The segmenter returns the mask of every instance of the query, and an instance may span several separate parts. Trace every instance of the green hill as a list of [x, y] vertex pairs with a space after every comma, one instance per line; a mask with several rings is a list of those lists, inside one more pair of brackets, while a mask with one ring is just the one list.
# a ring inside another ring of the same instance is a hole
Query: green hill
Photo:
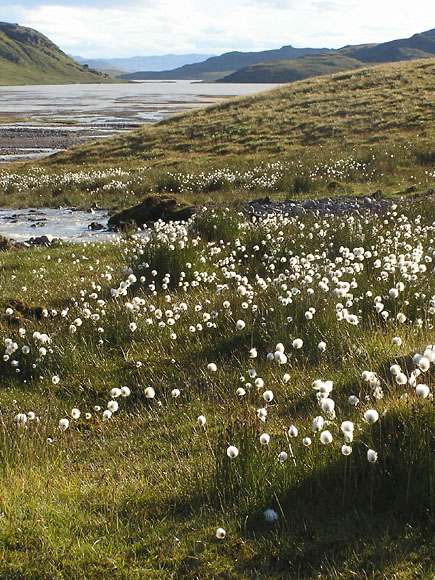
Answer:
[[246, 97], [233, 99], [205, 108], [170, 118], [154, 126], [144, 126], [137, 130], [105, 140], [84, 144], [52, 157], [45, 163], [110, 162], [142, 162], [146, 160], [161, 164], [171, 161], [193, 159], [220, 159], [224, 156], [275, 155], [281, 156], [308, 146], [346, 149], [353, 145], [394, 142], [399, 138], [404, 139], [419, 137], [421, 141], [434, 137], [434, 107], [432, 98], [435, 88], [435, 59], [424, 60], [385, 64], [296, 82], [273, 90]]
[[92, 83], [111, 82], [106, 76], [96, 71], [80, 65], [64, 53], [46, 37], [37, 31], [14, 24], [0, 22], [0, 85], [47, 84]]
[[259, 83], [286, 83], [322, 75], [334, 73], [347, 70], [352, 70], [364, 66], [361, 62], [355, 59], [337, 54], [325, 54], [327, 55], [307, 56], [291, 61], [282, 61], [262, 63], [257, 65], [246, 67], [227, 76], [222, 79], [218, 79], [217, 82]]
[[172, 70], [167, 70], [158, 72], [154, 71], [144, 71], [122, 75], [119, 77], [128, 80], [171, 79], [196, 79], [213, 80], [233, 72], [243, 67], [265, 62], [284, 60], [291, 60], [309, 55], [329, 53], [329, 49], [297, 48], [290, 46], [284, 46], [280, 49], [257, 52], [247, 52], [233, 51], [216, 57], [212, 57], [202, 62], [183, 66]]
[[326, 54], [303, 56], [292, 62], [280, 61], [256, 64], [251, 66], [242, 68], [229, 75], [219, 78], [216, 82], [257, 83], [267, 83], [272, 82], [285, 83], [330, 73], [354, 69], [369, 64], [376, 64], [426, 58], [432, 58], [435, 54], [435, 29], [415, 35], [408, 39], [397, 40], [379, 44], [370, 44], [344, 47], [336, 51], [331, 50]]

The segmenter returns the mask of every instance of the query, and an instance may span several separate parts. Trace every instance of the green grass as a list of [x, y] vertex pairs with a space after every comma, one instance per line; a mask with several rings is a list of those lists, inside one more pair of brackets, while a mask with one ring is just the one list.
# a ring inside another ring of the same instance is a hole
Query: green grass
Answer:
[[6, 23], [0, 23], [0, 85], [59, 84], [82, 83], [96, 83], [113, 82], [103, 74], [85, 68], [77, 63], [63, 52], [43, 35], [32, 29]]
[[365, 66], [361, 61], [338, 54], [326, 54], [328, 55], [307, 56], [299, 58], [293, 61], [281, 61], [262, 63], [243, 68], [225, 77], [220, 78], [218, 82], [242, 82], [285, 83], [292, 82], [313, 77], [345, 71], [350, 71]]
[[207, 108], [172, 117], [154, 126], [146, 126], [125, 134], [76, 147], [35, 164], [17, 165], [0, 172], [0, 203], [5, 206], [44, 205], [48, 206], [71, 205], [87, 207], [91, 201], [105, 208], [120, 209], [136, 203], [149, 193], [175, 193], [191, 204], [225, 203], [237, 207], [242, 201], [267, 195], [277, 199], [299, 196], [321, 197], [346, 194], [368, 194], [380, 190], [385, 195], [402, 194], [412, 186], [421, 194], [434, 185], [434, 122], [431, 95], [434, 89], [434, 59], [375, 66], [298, 82], [251, 96], [229, 100]]
[[[434, 207], [429, 198], [391, 205], [382, 216], [305, 218], [253, 224], [231, 210], [204, 210], [188, 225], [157, 226], [148, 244], [131, 236], [109, 244], [65, 245], [53, 248], [10, 251], [0, 254], [0, 344], [10, 337], [19, 347], [0, 366], [0, 578], [11, 579], [169, 579], [363, 579], [432, 580], [434, 573], [435, 442], [433, 398], [419, 399], [412, 385], [398, 386], [388, 369], [397, 362], [409, 377], [415, 366], [411, 357], [435, 341], [433, 326], [435, 289], [433, 271]], [[335, 441], [323, 446], [311, 429], [312, 418], [322, 413], [311, 385], [315, 379], [332, 380], [337, 417], [327, 425]], [[119, 409], [109, 421], [102, 418], [113, 387], [130, 386], [131, 396], [117, 398]], [[342, 420], [356, 423], [352, 455], [340, 454]], [[376, 398], [372, 387], [360, 378], [365, 369], [376, 373], [384, 397]], [[289, 360], [282, 366], [265, 358], [282, 341]], [[337, 320], [337, 302], [359, 316], [359, 325]], [[16, 413], [34, 411], [40, 422], [28, 419], [25, 429], [14, 422]], [[368, 408], [378, 409], [380, 420], [371, 427], [360, 418]], [[417, 379], [435, 389], [433, 366]], [[35, 330], [51, 337], [42, 356]], [[373, 307], [377, 295], [390, 315], [385, 319]], [[263, 513], [267, 507], [277, 511], [278, 521], [266, 522]], [[60, 418], [69, 416], [70, 428], [63, 434], [57, 426]], [[362, 261], [351, 257], [360, 246], [371, 252]], [[230, 460], [225, 453], [229, 444], [239, 448], [239, 457]], [[370, 464], [366, 457], [368, 447], [378, 451], [378, 462]], [[405, 285], [395, 300], [388, 291], [400, 281]], [[264, 388], [255, 387], [248, 368], [264, 380]], [[261, 422], [256, 415], [259, 407], [268, 407], [267, 422]], [[299, 436], [289, 440], [287, 430], [292, 423], [299, 428]], [[261, 396], [265, 389], [273, 389], [274, 399], [269, 405]], [[341, 297], [334, 290], [343, 282], [353, 283]], [[265, 431], [272, 437], [269, 446], [260, 445], [259, 436]], [[226, 538], [220, 542], [215, 536], [217, 526], [226, 528]], [[356, 408], [347, 403], [350, 393], [361, 399]], [[296, 336], [305, 342], [299, 351], [291, 346]], [[283, 449], [290, 455], [284, 464], [276, 460]], [[317, 286], [322, 277], [329, 279], [327, 290]], [[148, 386], [155, 388], [156, 398], [146, 398]], [[80, 408], [81, 418], [71, 419], [73, 407]], [[306, 435], [314, 440], [308, 449], [301, 442]], [[328, 345], [323, 354], [316, 346], [321, 339]], [[206, 426], [196, 424], [199, 414], [207, 417]], [[407, 314], [405, 323], [397, 322], [398, 311]], [[245, 329], [235, 330], [239, 318], [247, 323]], [[402, 338], [403, 346], [392, 346], [394, 336]], [[305, 315], [309, 308], [316, 309], [312, 321]], [[235, 393], [238, 387], [246, 388], [244, 398]], [[257, 348], [258, 358], [250, 358], [250, 348]], [[182, 391], [178, 399], [171, 396], [173, 388]], [[30, 354], [22, 354], [22, 345], [30, 345]], [[217, 364], [217, 372], [207, 370], [210, 362]], [[10, 360], [19, 360], [18, 374]]]
[[368, 146], [413, 143], [417, 138], [422, 146], [428, 145], [434, 134], [433, 109], [429, 96], [433, 90], [434, 59], [405, 62], [377, 66], [299, 82], [273, 90], [246, 97], [234, 99], [199, 110], [167, 119], [155, 126], [145, 126], [141, 129], [106, 140], [75, 147], [50, 159], [49, 164], [118, 162], [122, 160], [140, 164], [142, 156], [153, 155], [156, 164], [187, 160], [192, 162], [225, 156], [230, 160], [234, 155], [273, 157], [284, 156], [303, 149], [317, 151], [320, 146], [328, 151], [333, 147], [342, 154], [347, 148]]

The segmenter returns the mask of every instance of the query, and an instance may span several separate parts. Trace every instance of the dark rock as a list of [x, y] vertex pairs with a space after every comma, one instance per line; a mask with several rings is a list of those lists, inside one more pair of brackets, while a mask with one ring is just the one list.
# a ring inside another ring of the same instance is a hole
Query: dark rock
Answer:
[[0, 236], [0, 251], [6, 251], [11, 249], [14, 247], [14, 243], [10, 240], [7, 238], [3, 236]]
[[130, 226], [134, 223], [137, 228], [161, 220], [165, 222], [186, 220], [192, 216], [195, 212], [194, 208], [181, 203], [174, 197], [166, 196], [150, 195], [144, 199], [142, 203], [131, 208], [122, 211], [110, 217], [108, 224], [110, 228], [121, 231], [126, 224]]
[[328, 190], [333, 191], [337, 189], [338, 188], [340, 184], [338, 182], [334, 181], [330, 182], [327, 184]]
[[104, 227], [103, 225], [99, 223], [94, 221], [95, 222], [91, 222], [88, 226], [88, 229], [94, 231], [98, 231], [104, 229]]
[[416, 186], [410, 186], [412, 187], [408, 187], [405, 192], [406, 194], [415, 193], [417, 189]]

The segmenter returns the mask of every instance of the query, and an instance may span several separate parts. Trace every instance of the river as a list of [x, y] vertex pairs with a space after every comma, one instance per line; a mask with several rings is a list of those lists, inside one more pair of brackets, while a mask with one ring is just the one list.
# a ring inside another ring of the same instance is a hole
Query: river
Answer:
[[35, 158], [48, 155], [89, 139], [101, 138], [132, 129], [144, 123], [155, 123], [173, 114], [208, 105], [224, 98], [251, 94], [274, 88], [276, 84], [216, 84], [182, 80], [178, 81], [147, 81], [118, 84], [15, 86], [11, 87], [0, 87], [0, 163]]

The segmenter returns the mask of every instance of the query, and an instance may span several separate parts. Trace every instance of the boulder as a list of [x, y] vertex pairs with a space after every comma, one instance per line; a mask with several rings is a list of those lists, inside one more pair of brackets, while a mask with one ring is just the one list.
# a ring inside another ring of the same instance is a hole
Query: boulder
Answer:
[[134, 226], [139, 227], [151, 224], [159, 220], [166, 222], [173, 221], [179, 221], [189, 219], [195, 212], [194, 208], [178, 201], [175, 197], [160, 195], [150, 195], [144, 199], [141, 203], [131, 208], [122, 211], [110, 217], [108, 224], [109, 228], [117, 230], [134, 229]]

